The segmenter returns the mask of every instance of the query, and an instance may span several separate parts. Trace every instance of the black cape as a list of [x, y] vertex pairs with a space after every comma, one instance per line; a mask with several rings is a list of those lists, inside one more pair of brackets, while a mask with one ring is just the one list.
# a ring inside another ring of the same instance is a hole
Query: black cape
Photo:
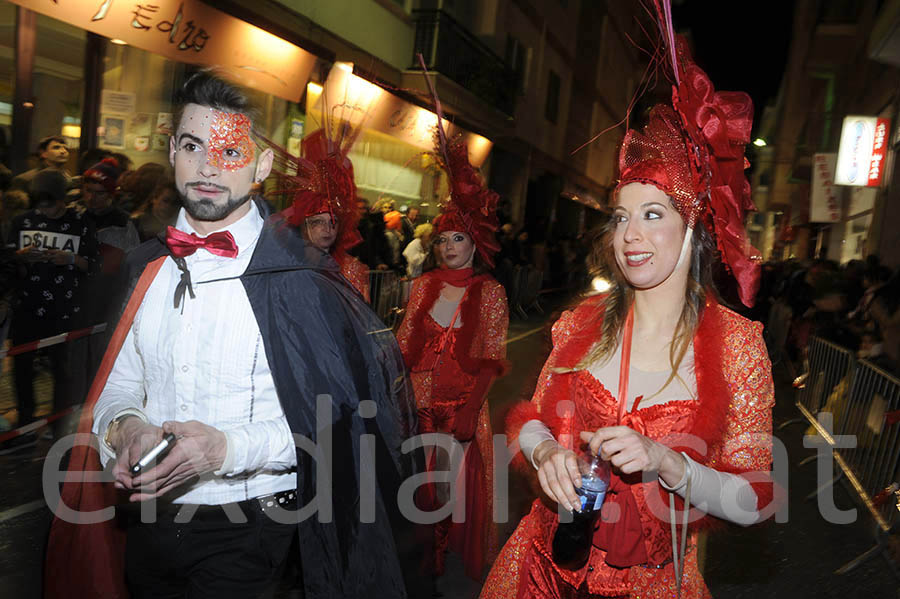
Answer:
[[[381, 597], [417, 596], [429, 592], [417, 566], [423, 548], [415, 546], [416, 530], [399, 514], [397, 492], [402, 481], [421, 469], [421, 452], [401, 453], [401, 443], [416, 433], [416, 404], [401, 353], [394, 336], [343, 276], [331, 256], [305, 243], [300, 234], [277, 214], [268, 217], [246, 271], [240, 277], [256, 317], [279, 398], [291, 431], [315, 442], [331, 442], [333, 463], [329, 469], [333, 511], [332, 522], [321, 523], [317, 514], [298, 524], [303, 581], [307, 599], [371, 597], [374, 591]], [[363, 435], [374, 436], [376, 501], [374, 523], [360, 523], [360, 440]], [[147, 263], [169, 252], [162, 239], [153, 238], [133, 250], [126, 261], [123, 307]], [[313, 457], [298, 449], [298, 493], [302, 507], [315, 499], [318, 472]], [[329, 430], [316, 431], [316, 397], [329, 395], [333, 425]], [[378, 408], [375, 417], [361, 418], [358, 409], [360, 401], [372, 400]], [[268, 213], [263, 203], [256, 202], [262, 215]], [[191, 301], [188, 294], [181, 301]]]

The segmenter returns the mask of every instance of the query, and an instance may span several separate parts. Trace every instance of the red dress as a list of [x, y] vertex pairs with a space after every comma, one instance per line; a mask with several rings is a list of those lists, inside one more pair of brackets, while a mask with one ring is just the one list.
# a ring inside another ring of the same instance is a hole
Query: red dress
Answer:
[[351, 284], [351, 285], [361, 293], [367, 303], [370, 303], [369, 277], [367, 267], [360, 261], [356, 258], [348, 254], [344, 254], [342, 259], [336, 259], [340, 267], [341, 273]]
[[[504, 288], [487, 274], [470, 279], [456, 319], [462, 326], [450, 329], [437, 323], [430, 314], [444, 284], [439, 273], [429, 272], [414, 281], [405, 317], [397, 333], [398, 340], [410, 371], [418, 409], [420, 433], [435, 432], [451, 433], [460, 442], [471, 441], [465, 455], [466, 522], [451, 525], [448, 520], [435, 525], [435, 554], [432, 558], [432, 570], [438, 575], [443, 574], [443, 556], [449, 546], [463, 554], [467, 574], [478, 580], [496, 553], [496, 529], [492, 522], [493, 472], [493, 450], [489, 408], [484, 398], [491, 380], [505, 371], [505, 344], [508, 326], [508, 309]], [[459, 420], [475, 416], [467, 405], [479, 406], [473, 435], [464, 433], [469, 426]]]
[[[767, 473], [749, 480], [758, 497], [758, 510], [769, 509], [774, 487], [767, 475], [772, 464], [771, 437], [774, 397], [771, 368], [762, 338], [761, 324], [750, 322], [709, 299], [694, 339], [694, 360], [698, 399], [669, 402], [635, 410], [626, 416], [626, 424], [650, 438], [687, 453], [696, 461], [720, 471], [743, 475]], [[552, 561], [551, 543], [559, 520], [555, 512], [536, 499], [529, 514], [524, 517], [496, 560], [481, 593], [482, 599], [608, 597], [674, 598], [675, 582], [668, 517], [668, 497], [657, 481], [642, 482], [641, 478], [622, 477], [614, 502], [625, 505], [620, 496], [628, 495], [633, 518], [621, 517], [617, 521], [634, 523], [629, 538], [635, 539], [645, 563], [611, 566], [612, 547], [604, 544], [599, 525], [588, 562], [579, 572], [562, 569]], [[616, 423], [617, 401], [602, 384], [585, 370], [573, 370], [596, 341], [603, 310], [602, 298], [591, 298], [563, 316], [553, 327], [554, 348], [542, 372], [533, 400], [514, 408], [507, 420], [510, 436], [516, 438], [522, 425], [533, 417], [542, 420], [563, 443], [566, 436]], [[710, 596], [698, 568], [694, 533], [701, 528], [721, 521], [693, 510], [682, 582], [682, 598], [697, 599]], [[520, 454], [513, 460], [534, 474]], [[702, 440], [708, 449], [701, 453], [695, 441]], [[572, 400], [575, 409], [568, 409], [561, 402]], [[616, 530], [612, 524], [604, 531]]]

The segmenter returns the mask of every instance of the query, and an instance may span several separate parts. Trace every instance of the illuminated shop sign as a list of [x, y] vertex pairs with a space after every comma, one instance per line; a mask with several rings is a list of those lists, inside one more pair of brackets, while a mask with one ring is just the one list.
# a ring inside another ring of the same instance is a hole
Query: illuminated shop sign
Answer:
[[313, 55], [294, 45], [257, 27], [219, 11], [197, 0], [10, 0], [15, 4], [103, 36], [180, 62], [216, 66], [228, 72], [238, 83], [293, 102], [299, 101], [315, 60]]
[[888, 134], [890, 130], [890, 120], [876, 117], [856, 116], [847, 116], [844, 120], [843, 124], [834, 182], [841, 185], [877, 187], [881, 185], [888, 144]]
[[[314, 83], [309, 83], [307, 101], [312, 110], [320, 113], [324, 105], [331, 107], [327, 122], [347, 121], [351, 126], [360, 126], [381, 132], [426, 151], [434, 150], [434, 138], [438, 118], [435, 113], [410, 103], [390, 93], [353, 73], [353, 64], [338, 62], [331, 68], [324, 87]], [[448, 138], [461, 137], [468, 149], [470, 163], [477, 168], [483, 164], [492, 148], [493, 142], [482, 136], [468, 131], [444, 118], [443, 125]]]
[[810, 193], [810, 222], [824, 222], [828, 223], [839, 222], [841, 218], [842, 203], [838, 195], [837, 190], [842, 188], [835, 189], [833, 182], [833, 176], [837, 155], [832, 153], [820, 153], [814, 155], [812, 179]]

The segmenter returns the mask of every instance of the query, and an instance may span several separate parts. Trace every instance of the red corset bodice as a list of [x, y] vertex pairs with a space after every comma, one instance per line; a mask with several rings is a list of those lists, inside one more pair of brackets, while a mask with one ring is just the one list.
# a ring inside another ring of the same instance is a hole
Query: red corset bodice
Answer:
[[[694, 413], [699, 405], [699, 400], [671, 400], [666, 402], [641, 408], [642, 397], [638, 397], [635, 403], [637, 408], [625, 413], [623, 424], [652, 439], [659, 440], [674, 433], [683, 433], [690, 430]], [[573, 373], [572, 390], [576, 407], [574, 425], [583, 427], [573, 431], [575, 435], [582, 430], [595, 430], [601, 427], [616, 425], [617, 401], [601, 382], [585, 369]]]
[[[461, 368], [456, 355], [456, 344], [460, 328], [449, 330], [436, 322], [429, 313], [424, 320], [424, 335], [425, 339], [419, 360], [411, 369], [413, 373], [431, 371], [431, 388], [430, 405], [433, 429], [437, 431], [452, 430], [457, 409], [465, 403], [476, 379]], [[444, 347], [440, 350], [441, 339], [447, 335]]]

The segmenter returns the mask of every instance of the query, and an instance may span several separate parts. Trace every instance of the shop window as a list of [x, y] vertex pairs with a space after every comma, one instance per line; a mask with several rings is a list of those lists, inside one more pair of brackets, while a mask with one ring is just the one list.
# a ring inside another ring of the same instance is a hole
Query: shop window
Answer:
[[[30, 134], [25, 146], [28, 153], [35, 152], [39, 140], [50, 135], [64, 136], [71, 151], [68, 169], [73, 173], [77, 160], [83, 99], [83, 70], [86, 33], [81, 29], [42, 15], [37, 15], [35, 23], [36, 31], [36, 44], [32, 77], [31, 101], [33, 105]], [[0, 22], [4, 22], [0, 44], [5, 49], [0, 64], [3, 74], [0, 90], [0, 103], [9, 104], [9, 111], [0, 106], [0, 120], [5, 134], [10, 131], [15, 75], [15, 69], [13, 61], [15, 38], [15, 7], [5, 3], [1, 8]], [[27, 168], [37, 166], [37, 154], [29, 155]]]
[[168, 165], [169, 139], [173, 125], [173, 113], [172, 100], [176, 85], [184, 78], [184, 65], [166, 59], [161, 56], [126, 45], [107, 42], [103, 65], [102, 90], [99, 109], [98, 147], [123, 154], [131, 160], [135, 169], [148, 162]]
[[[108, 43], [104, 59], [103, 86], [99, 109], [98, 145], [102, 148], [121, 153], [132, 161], [134, 168], [150, 162], [168, 165], [169, 135], [173, 132], [175, 107], [173, 102], [176, 91], [190, 74], [203, 67], [174, 62], [158, 55], [127, 45]], [[279, 143], [286, 142], [288, 102], [253, 89], [246, 89], [247, 93], [258, 114], [255, 125], [263, 135]]]
[[545, 118], [552, 123], [556, 123], [558, 116], [560, 88], [561, 83], [558, 75], [551, 69], [548, 75], [547, 93], [545, 107]]
[[380, 199], [392, 199], [396, 209], [406, 206], [419, 209], [423, 222], [436, 216], [440, 202], [445, 199], [449, 191], [443, 170], [436, 164], [432, 156], [413, 146], [386, 134], [369, 129], [364, 129], [350, 151], [350, 157], [353, 163], [358, 195], [368, 200], [371, 207]]

